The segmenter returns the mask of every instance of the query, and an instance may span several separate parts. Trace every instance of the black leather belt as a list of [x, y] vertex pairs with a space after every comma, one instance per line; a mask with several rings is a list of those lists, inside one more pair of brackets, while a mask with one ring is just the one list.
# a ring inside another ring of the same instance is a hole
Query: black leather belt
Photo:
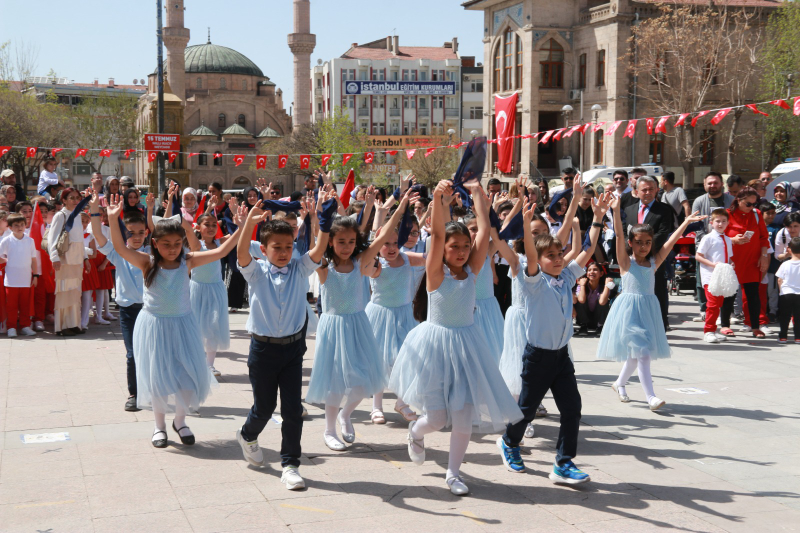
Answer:
[[251, 334], [252, 338], [260, 342], [271, 344], [282, 345], [290, 344], [299, 340], [305, 337], [305, 327], [302, 330], [290, 336], [282, 337], [267, 337], [254, 334]]

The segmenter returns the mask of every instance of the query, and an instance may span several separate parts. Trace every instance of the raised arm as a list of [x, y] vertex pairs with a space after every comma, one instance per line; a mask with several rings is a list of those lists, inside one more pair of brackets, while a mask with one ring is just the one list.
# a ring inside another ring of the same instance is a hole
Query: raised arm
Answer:
[[538, 263], [538, 254], [536, 250], [532, 232], [531, 231], [531, 224], [535, 213], [536, 203], [532, 203], [527, 197], [524, 199], [523, 212], [523, 241], [527, 262], [527, 270], [526, 275], [533, 276], [537, 274], [539, 270]]
[[439, 288], [444, 279], [444, 272], [443, 263], [445, 232], [444, 211], [449, 208], [443, 204], [443, 197], [450, 194], [451, 188], [451, 182], [448, 180], [443, 180], [438, 183], [433, 194], [431, 217], [430, 249], [426, 261], [426, 290], [433, 291]]
[[410, 202], [414, 201], [418, 198], [418, 194], [407, 191], [402, 198], [399, 206], [387, 223], [381, 230], [379, 234], [366, 250], [359, 255], [360, 268], [363, 275], [372, 275], [375, 267], [374, 260], [377, 256], [381, 248], [391, 237], [395, 236], [395, 232], [405, 211], [408, 207]]
[[670, 252], [679, 239], [681, 238], [688, 225], [695, 222], [702, 221], [708, 217], [705, 215], [700, 216], [699, 212], [695, 212], [686, 218], [682, 224], [673, 232], [659, 252], [654, 256], [656, 269], [658, 268]]
[[108, 204], [108, 209], [107, 207], [111, 239], [115, 250], [120, 256], [124, 260], [144, 272], [150, 265], [151, 259], [149, 254], [133, 250], [127, 247], [122, 235], [120, 227], [120, 217], [123, 207], [124, 198], [119, 195], [111, 195], [107, 198]]
[[92, 198], [89, 204], [90, 220], [92, 231], [98, 248], [102, 248], [108, 242], [102, 231], [102, 225], [100, 219], [100, 207], [101, 201], [98, 192], [93, 189], [92, 194]]
[[627, 254], [625, 244], [625, 233], [622, 226], [621, 213], [621, 204], [619, 196], [614, 195], [610, 202], [610, 207], [613, 211], [613, 227], [615, 238], [616, 258], [621, 270], [621, 275], [630, 269], [630, 259]]
[[326, 201], [336, 197], [336, 193], [334, 189], [333, 191], [321, 192], [319, 194], [318, 202], [315, 204], [313, 197], [308, 198], [308, 205], [312, 220], [312, 225], [317, 231], [316, 241], [313, 248], [308, 252], [311, 260], [315, 263], [320, 263], [327, 248], [329, 240], [329, 232], [323, 231], [319, 224], [318, 213], [322, 208], [322, 206]]
[[[502, 258], [508, 262], [511, 271], [514, 276], [517, 274], [519, 266], [519, 259], [517, 255], [510, 247], [506, 241], [500, 239], [499, 234], [496, 228], [490, 226], [490, 231], [491, 241]], [[522, 206], [522, 200], [517, 202]]]
[[[267, 215], [261, 208], [262, 201], [258, 201], [250, 211], [243, 226], [240, 226], [238, 230], [238, 239], [231, 238], [229, 241], [237, 242], [237, 261], [240, 267], [246, 267], [252, 261], [252, 257], [249, 252], [249, 248], [253, 231], [256, 226], [262, 221], [266, 219]], [[241, 206], [239, 210], [247, 208], [245, 206]]]
[[[155, 228], [153, 217], [155, 209], [155, 196], [153, 193], [149, 192], [146, 197], [145, 204], [146, 202], [146, 220], [149, 231], [152, 234]], [[109, 217], [110, 220], [110, 214]]]
[[363, 210], [361, 218], [361, 224], [359, 225], [358, 230], [360, 233], [364, 233], [367, 228], [368, 221], [374, 207], [376, 192], [374, 186], [370, 185], [368, 188], [365, 200], [365, 204]]
[[[590, 243], [588, 248], [580, 253], [575, 260], [581, 267], [585, 267], [589, 260], [593, 255], [600, 234], [602, 229], [602, 222], [605, 215], [609, 208], [608, 202], [613, 195], [609, 192], [599, 196], [593, 205], [594, 213], [592, 224], [589, 233]], [[578, 236], [581, 234], [578, 228]]]
[[187, 243], [190, 251], [197, 252], [202, 250], [200, 239], [196, 235], [191, 223], [183, 217], [181, 217], [181, 224], [185, 231]]
[[565, 264], [570, 262], [569, 261], [576, 259], [581, 250], [582, 243], [579, 220], [576, 217], [572, 219], [571, 229], [572, 233], [571, 248], [569, 252], [564, 257]]
[[465, 187], [469, 189], [473, 199], [476, 218], [478, 229], [476, 234], [468, 261], [469, 268], [476, 276], [483, 266], [488, 253], [489, 245], [489, 231], [490, 227], [489, 216], [489, 203], [488, 198], [477, 180], [466, 184]]

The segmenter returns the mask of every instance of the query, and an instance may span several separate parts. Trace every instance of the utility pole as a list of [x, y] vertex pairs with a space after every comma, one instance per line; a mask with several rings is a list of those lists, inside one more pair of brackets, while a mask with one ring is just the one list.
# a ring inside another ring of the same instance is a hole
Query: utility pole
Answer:
[[[161, 134], [164, 133], [164, 89], [163, 66], [163, 47], [162, 0], [157, 0], [157, 100], [157, 133]], [[162, 153], [158, 152], [156, 160], [157, 173], [158, 177], [158, 192], [160, 198], [166, 189], [165, 180], [164, 158]]]

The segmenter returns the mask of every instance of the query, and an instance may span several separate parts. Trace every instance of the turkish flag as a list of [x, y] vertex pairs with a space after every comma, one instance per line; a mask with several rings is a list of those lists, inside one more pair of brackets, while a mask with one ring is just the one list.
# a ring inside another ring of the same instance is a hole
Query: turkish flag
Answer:
[[613, 135], [620, 126], [621, 125], [623, 121], [619, 120], [612, 123], [605, 135], [609, 136]]
[[10, 146], [3, 146], [1, 147], [0, 148], [0, 157], [4, 156], [10, 151], [12, 147]]
[[278, 168], [281, 169], [285, 168], [286, 165], [288, 161], [288, 155], [279, 155], [278, 158]]
[[655, 127], [654, 132], [657, 134], [662, 133], [666, 133], [666, 122], [669, 120], [670, 116], [662, 116], [658, 121]]
[[436, 148], [434, 147], [433, 147], [426, 149], [424, 156], [426, 158], [433, 153]]
[[135, 152], [135, 149], [127, 149], [126, 151], [125, 149], [124, 158], [126, 159], [130, 159], [131, 155]]
[[190, 158], [196, 156], [200, 155], [200, 153], [190, 153], [188, 154]]
[[37, 147], [28, 147], [26, 150], [26, 155], [28, 158], [32, 158], [36, 156], [37, 151]]
[[716, 125], [733, 109], [731, 108], [726, 108], [717, 112], [715, 116], [712, 118], [711, 123], [712, 125]]
[[497, 140], [495, 139], [490, 139], [492, 140], [487, 140], [487, 144], [496, 144], [497, 142]]
[[646, 123], [646, 128], [648, 135], [652, 135], [653, 134], [654, 122], [654, 118], [647, 118], [645, 119]]
[[329, 161], [332, 155], [330, 154], [326, 154], [321, 156], [321, 165], [323, 166], [327, 165], [328, 161]]
[[310, 156], [308, 155], [301, 155], [300, 158], [300, 168], [303, 169], [307, 169], [309, 168], [310, 160]]
[[111, 149], [104, 149], [100, 151], [99, 156], [102, 157], [107, 157], [111, 155], [112, 151]]
[[245, 157], [245, 156], [241, 154], [237, 155], [235, 155], [232, 157], [236, 167], [240, 166], [244, 161]]
[[562, 128], [557, 130], [553, 136], [553, 140], [557, 141], [561, 140], [562, 136], [563, 133], [566, 128]]
[[265, 169], [267, 159], [267, 155], [257, 155], [256, 158], [256, 168], [259, 169]]
[[554, 132], [554, 130], [550, 130], [546, 131], [543, 137], [539, 140], [539, 144], [547, 144]]
[[157, 157], [158, 153], [159, 152], [153, 151], [149, 152], [148, 153], [148, 162], [151, 163], [155, 161]]
[[168, 155], [168, 159], [169, 163], [173, 163], [178, 155], [177, 152], [169, 152]]
[[51, 156], [56, 156], [59, 152], [63, 151], [63, 148], [53, 148], [55, 149], [51, 149]]
[[349, 205], [351, 197], [351, 193], [355, 187], [354, 169], [350, 169], [349, 173], [340, 195], [340, 199], [344, 207], [347, 208]]
[[386, 153], [393, 156], [397, 155], [398, 151], [397, 150], [393, 150], [391, 151], [386, 151]]
[[602, 129], [602, 128], [606, 123], [604, 120], [603, 122], [599, 122], [595, 125], [593, 127], [593, 132], [596, 132]]
[[510, 173], [512, 169], [512, 160], [514, 145], [513, 137], [516, 123], [516, 106], [519, 95], [515, 92], [510, 96], [504, 98], [495, 95], [495, 121], [496, 135], [498, 139], [498, 147], [497, 152], [498, 156], [497, 169], [502, 173]]
[[592, 125], [591, 123], [586, 123], [581, 127], [579, 131], [584, 135], [589, 129]]
[[346, 165], [353, 155], [354, 154], [351, 153], [347, 154], [343, 154], [342, 165]]
[[[529, 136], [532, 140], [536, 140], [542, 132], [537, 132]], [[467, 144], [469, 143], [464, 143]]]
[[88, 150], [84, 148], [80, 148], [76, 149], [76, 157], [84, 157], [88, 154], [87, 153]]
[[218, 152], [214, 154], [213, 158], [216, 159], [221, 159], [223, 155], [223, 154]]
[[623, 138], [627, 137], [632, 138], [634, 137], [636, 124], [638, 121], [638, 119], [632, 119], [634, 120], [629, 120]]
[[776, 100], [770, 101], [771, 104], [778, 106], [784, 109], [790, 109], [790, 107], [787, 102], [783, 99], [778, 99]]
[[369, 164], [373, 163], [374, 157], [374, 152], [366, 152], [364, 155], [364, 159], [365, 163]]
[[769, 114], [762, 111], [757, 108], [756, 104], [746, 104], [746, 108], [750, 109], [752, 111], [756, 114], [767, 116], [769, 116]]
[[409, 160], [413, 158], [416, 152], [416, 149], [407, 149], [405, 151], [407, 159]]
[[800, 115], [800, 96], [796, 97], [795, 97], [793, 105], [793, 113], [795, 116]]
[[686, 118], [687, 119], [690, 115], [690, 113], [682, 113], [676, 123], [674, 127], [682, 126], [685, 125]]
[[708, 111], [702, 111], [696, 116], [692, 118], [691, 125], [692, 127], [696, 127], [696, 124], [699, 119], [704, 116], [711, 112], [707, 110]]

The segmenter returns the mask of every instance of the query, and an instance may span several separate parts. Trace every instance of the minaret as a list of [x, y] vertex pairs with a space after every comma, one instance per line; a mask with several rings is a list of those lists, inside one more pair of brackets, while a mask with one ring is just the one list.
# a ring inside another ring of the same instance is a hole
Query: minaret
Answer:
[[173, 94], [179, 97], [184, 102], [186, 98], [185, 87], [185, 66], [184, 53], [190, 38], [190, 30], [184, 27], [184, 0], [169, 0], [165, 3], [166, 15], [166, 24], [163, 30], [163, 39], [167, 52], [166, 68], [167, 72], [167, 79]]
[[293, 125], [294, 129], [303, 124], [309, 124], [311, 120], [311, 94], [310, 55], [313, 51], [316, 43], [316, 36], [310, 33], [310, 0], [293, 0], [294, 14], [294, 33], [288, 35], [288, 44], [294, 56], [294, 94]]

